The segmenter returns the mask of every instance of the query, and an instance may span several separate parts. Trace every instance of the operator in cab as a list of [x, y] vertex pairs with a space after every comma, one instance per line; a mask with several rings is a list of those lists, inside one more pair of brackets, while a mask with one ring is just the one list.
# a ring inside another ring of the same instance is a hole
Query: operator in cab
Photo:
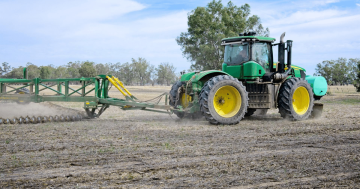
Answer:
[[237, 56], [236, 57], [236, 62], [240, 62], [239, 63], [243, 62], [248, 61], [249, 57], [247, 53], [247, 48], [244, 48], [244, 46], [239, 46], [238, 49], [239, 47], [239, 52]]

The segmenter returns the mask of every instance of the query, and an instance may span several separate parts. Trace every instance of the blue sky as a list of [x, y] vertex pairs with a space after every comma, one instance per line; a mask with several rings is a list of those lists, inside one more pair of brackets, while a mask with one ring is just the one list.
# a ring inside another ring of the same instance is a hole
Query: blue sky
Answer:
[[[171, 63], [177, 68], [177, 72], [188, 69], [191, 64], [184, 57], [174, 38], [187, 31], [187, 14], [198, 6], [204, 6], [211, 1], [195, 0], [174, 1], [156, 0], [141, 0], [137, 1], [127, 0], [54, 0], [50, 1], [38, 0], [0, 0], [0, 62], [9, 62], [13, 67], [24, 66], [28, 61], [38, 65], [47, 65], [52, 64], [56, 66], [63, 65], [70, 61], [82, 61], [89, 60], [97, 63], [118, 62], [122, 63], [130, 62], [132, 58], [143, 57], [155, 65], [165, 62]], [[247, 2], [251, 7], [251, 13], [260, 16], [263, 25], [270, 28], [271, 37], [275, 37], [278, 41], [281, 33], [286, 32], [286, 39], [294, 39], [293, 50], [293, 63], [307, 69], [309, 74], [314, 73], [315, 65], [324, 60], [336, 59], [340, 57], [351, 58], [360, 58], [360, 0], [344, 0], [288, 1], [253, 1], [234, 0], [233, 3], [240, 6]], [[221, 1], [225, 4], [229, 1]]]

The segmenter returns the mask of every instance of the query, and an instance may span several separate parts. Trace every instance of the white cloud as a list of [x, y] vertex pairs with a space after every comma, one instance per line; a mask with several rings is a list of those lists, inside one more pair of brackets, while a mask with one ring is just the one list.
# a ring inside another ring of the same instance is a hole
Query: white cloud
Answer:
[[[44, 2], [47, 4], [41, 4], [40, 1], [26, 5], [27, 1], [23, 1], [14, 3], [8, 2], [0, 2], [0, 29], [0, 33], [5, 31], [8, 36], [9, 44], [0, 44], [0, 58], [5, 61], [12, 62], [22, 62], [12, 66], [22, 65], [28, 61], [38, 64], [51, 64], [59, 65], [64, 64], [68, 61], [81, 60], [91, 60], [97, 62], [122, 62], [131, 61], [131, 58], [144, 57], [153, 64], [158, 64], [162, 62], [170, 62], [184, 67], [185, 70], [190, 64], [182, 56], [180, 48], [176, 43], [175, 39], [182, 31], [186, 31], [187, 25], [187, 11], [173, 11], [161, 16], [134, 17], [137, 19], [128, 19], [126, 14], [145, 9], [145, 6], [136, 2], [127, 0], [123, 1], [90, 1], [53, 1], [56, 3]], [[25, 39], [16, 44], [13, 41], [20, 36]]]
[[[131, 61], [131, 58], [144, 57], [154, 65], [164, 62], [171, 62], [180, 70], [186, 69], [191, 65], [181, 54], [180, 47], [176, 43], [175, 38], [187, 30], [187, 13], [191, 10], [168, 10], [160, 15], [155, 12], [151, 14], [144, 13], [151, 5], [144, 5], [131, 0], [106, 0], [102, 1], [92, 0], [77, 1], [65, 0], [44, 1], [40, 0], [29, 1], [25, 0], [17, 0], [15, 1], [0, 1], [0, 54], [0, 62], [6, 61], [18, 66], [23, 65], [29, 61], [41, 65], [49, 64], [62, 65], [68, 61], [83, 60], [89, 60], [97, 62], [122, 62]], [[360, 31], [360, 27], [356, 24], [360, 18], [360, 13], [337, 7], [326, 8], [329, 4], [339, 2], [332, 0], [324, 0], [320, 1], [292, 1], [250, 2], [252, 13], [261, 17], [264, 27], [269, 27], [272, 36], [278, 40], [281, 33], [285, 31], [286, 35], [285, 39], [294, 39], [293, 63], [302, 66], [312, 73], [316, 64], [324, 60], [335, 59], [339, 57], [356, 58], [360, 49], [360, 41], [357, 35]], [[244, 1], [241, 1], [235, 4], [242, 5]]]
[[40, 32], [45, 29], [45, 31], [50, 28], [59, 30], [60, 29], [67, 29], [83, 25], [90, 23], [104, 21], [118, 17], [131, 12], [140, 10], [145, 8], [145, 6], [136, 2], [128, 0], [116, 1], [118, 0], [105, 0], [101, 1], [93, 0], [75, 1], [71, 0], [55, 1], [45, 1], [39, 0], [31, 1], [22, 0], [18, 1], [6, 1], [0, 2], [0, 25], [10, 30], [20, 31], [25, 29], [29, 32]]
[[293, 47], [293, 63], [307, 69], [309, 75], [314, 73], [316, 64], [325, 60], [338, 59], [339, 57], [352, 58], [359, 58], [360, 46], [360, 40], [357, 36], [360, 31], [360, 27], [357, 23], [360, 18], [360, 14], [350, 9], [336, 7], [326, 8], [325, 4], [335, 3], [335, 1], [320, 1], [304, 2], [299, 2], [286, 3], [278, 2], [273, 2], [265, 4], [261, 4], [251, 5], [254, 9], [253, 14], [257, 14], [262, 20], [263, 26], [269, 27], [272, 37], [276, 37], [278, 42], [281, 32], [286, 32], [285, 40], [290, 39], [294, 40]]
[[340, 1], [338, 0], [315, 0], [317, 1], [312, 1], [313, 4], [318, 5], [323, 5], [321, 6], [333, 3], [336, 3]]
[[360, 6], [360, 3], [356, 3], [357, 6]]
[[293, 25], [320, 20], [332, 18], [344, 15], [348, 12], [335, 10], [327, 9], [329, 10], [317, 11], [312, 10], [310, 11], [296, 11], [296, 12], [289, 15], [283, 15], [276, 19], [270, 20], [267, 24], [274, 26], [289, 25]]

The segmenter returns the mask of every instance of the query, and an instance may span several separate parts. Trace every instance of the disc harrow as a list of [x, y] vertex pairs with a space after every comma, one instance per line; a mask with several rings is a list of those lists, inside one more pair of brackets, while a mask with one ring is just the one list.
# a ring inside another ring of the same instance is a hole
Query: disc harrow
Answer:
[[6, 118], [0, 118], [0, 125], [3, 124], [36, 124], [40, 123], [57, 122], [72, 122], [79, 121], [83, 120], [83, 116], [79, 114], [77, 115], [65, 115], [45, 116], [31, 116], [11, 118], [12, 119]]
[[[64, 111], [67, 115], [41, 116], [31, 116], [11, 118], [5, 116], [5, 114], [0, 115], [0, 124], [33, 124], [51, 122], [60, 122], [79, 121], [86, 117], [90, 119], [98, 118], [111, 106], [116, 106], [124, 110], [142, 110], [168, 114], [172, 113], [173, 107], [168, 104], [168, 97], [166, 93], [149, 100], [142, 101], [135, 97], [124, 85], [119, 79], [111, 75], [98, 75], [93, 77], [46, 79], [42, 78], [27, 79], [27, 68], [24, 68], [23, 79], [0, 78], [0, 103], [4, 102], [15, 103], [26, 106], [31, 106], [30, 103], [71, 102], [75, 103], [80, 102], [84, 103], [85, 114], [79, 114], [77, 109], [75, 114], [69, 113], [75, 111]], [[113, 85], [125, 98], [115, 98], [109, 96], [109, 91]], [[162, 97], [165, 97], [165, 104], [160, 103]], [[53, 104], [50, 106], [56, 106], [63, 110], [63, 108]]]

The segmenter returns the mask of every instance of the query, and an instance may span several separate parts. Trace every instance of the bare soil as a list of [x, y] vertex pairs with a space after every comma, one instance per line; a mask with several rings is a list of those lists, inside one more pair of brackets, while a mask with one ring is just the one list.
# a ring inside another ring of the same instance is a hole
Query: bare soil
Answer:
[[[100, 118], [78, 122], [71, 122], [17, 125], [0, 125], [0, 188], [360, 188], [360, 95], [344, 86], [342, 91], [331, 87], [332, 93], [321, 100], [324, 105], [324, 111], [321, 118], [295, 122], [283, 120], [277, 110], [271, 110], [264, 116], [253, 116], [243, 119], [238, 125], [211, 125], [205, 120], [179, 119], [172, 115], [141, 111], [123, 111], [116, 107], [111, 107]], [[149, 99], [169, 90], [169, 87], [128, 87], [140, 99]], [[82, 111], [83, 103], [68, 103], [58, 102], [54, 104], [69, 108], [69, 111]], [[46, 112], [64, 112], [64, 109], [46, 104], [35, 104], [43, 107]], [[109, 93], [115, 97], [121, 97], [115, 90]], [[8, 111], [1, 110], [4, 106], [0, 105], [0, 113]]]

